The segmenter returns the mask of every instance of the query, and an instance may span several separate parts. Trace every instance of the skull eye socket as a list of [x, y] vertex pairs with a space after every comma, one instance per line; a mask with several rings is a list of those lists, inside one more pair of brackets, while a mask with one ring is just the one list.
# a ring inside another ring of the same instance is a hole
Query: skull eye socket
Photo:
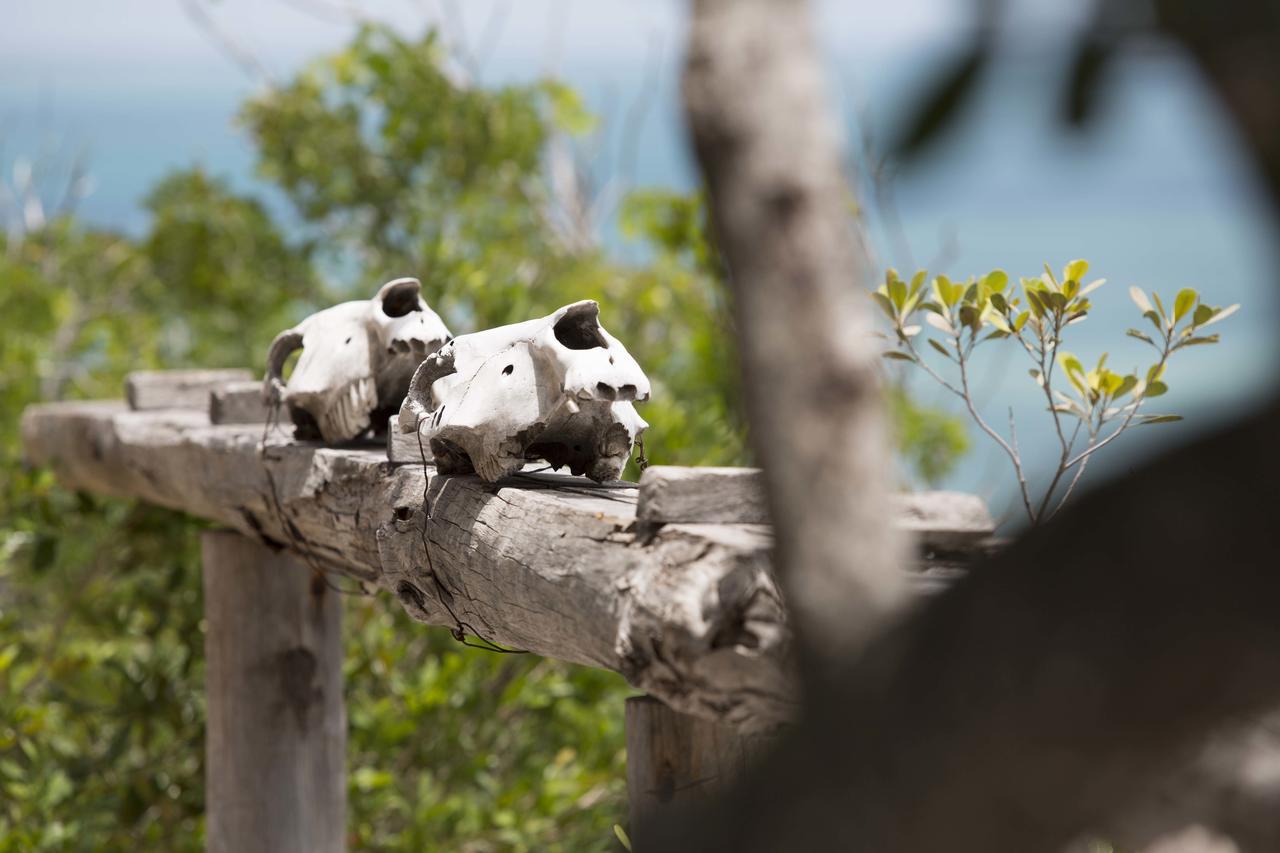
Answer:
[[416, 281], [408, 281], [390, 288], [383, 298], [381, 305], [382, 310], [388, 317], [401, 317], [419, 309], [418, 300], [420, 287]]
[[595, 307], [593, 305], [580, 310], [567, 312], [553, 327], [555, 337], [565, 347], [572, 350], [585, 350], [595, 348], [606, 348], [607, 344], [600, 332]]

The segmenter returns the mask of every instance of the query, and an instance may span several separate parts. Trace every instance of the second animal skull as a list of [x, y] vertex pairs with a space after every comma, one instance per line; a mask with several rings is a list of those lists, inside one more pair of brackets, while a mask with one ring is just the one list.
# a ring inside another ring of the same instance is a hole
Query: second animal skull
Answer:
[[421, 441], [428, 444], [440, 473], [477, 473], [489, 482], [519, 470], [529, 460], [540, 459], [599, 481], [616, 479], [629, 458], [634, 441], [648, 425], [637, 413], [632, 403], [649, 399], [650, 383], [628, 351], [599, 324], [599, 304], [585, 300], [564, 306], [547, 317], [458, 337], [425, 360], [415, 373], [399, 417], [399, 429], [405, 433], [418, 432]]
[[[452, 337], [439, 316], [422, 301], [418, 279], [400, 278], [383, 285], [373, 299], [343, 303], [318, 312], [277, 336], [268, 353], [264, 395], [269, 405], [283, 403], [289, 411], [298, 438], [338, 443], [354, 439], [374, 424], [382, 424], [399, 409], [417, 365]], [[290, 354], [301, 347], [302, 352], [287, 382], [283, 379], [284, 366]]]

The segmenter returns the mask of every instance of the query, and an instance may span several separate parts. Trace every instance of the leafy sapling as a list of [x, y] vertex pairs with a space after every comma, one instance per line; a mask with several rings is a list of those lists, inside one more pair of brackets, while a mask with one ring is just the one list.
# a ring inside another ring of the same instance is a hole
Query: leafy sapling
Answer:
[[[1108, 369], [1106, 352], [1090, 370], [1077, 357], [1062, 348], [1066, 328], [1086, 320], [1093, 306], [1089, 298], [1106, 280], [1082, 283], [1089, 266], [1085, 260], [1074, 260], [1056, 276], [1046, 263], [1044, 275], [1021, 279], [1021, 292], [1010, 286], [1007, 274], [1000, 269], [959, 283], [939, 274], [926, 289], [927, 273], [921, 270], [906, 282], [891, 268], [872, 297], [891, 323], [896, 347], [884, 353], [885, 358], [913, 363], [962, 401], [977, 426], [1000, 446], [1012, 464], [1027, 517], [1033, 525], [1052, 517], [1072, 494], [1093, 455], [1132, 426], [1178, 421], [1179, 415], [1147, 413], [1145, 403], [1168, 392], [1166, 368], [1172, 354], [1188, 347], [1218, 343], [1219, 335], [1204, 330], [1234, 313], [1239, 305], [1222, 308], [1205, 305], [1196, 289], [1179, 290], [1168, 311], [1158, 294], [1131, 288], [1129, 294], [1155, 333], [1130, 328], [1126, 333], [1150, 346], [1157, 355], [1147, 370], [1121, 374]], [[1011, 408], [1007, 439], [979, 413], [971, 388], [973, 351], [980, 345], [1002, 340], [1015, 342], [1030, 361], [1029, 374], [1043, 392], [1060, 450], [1053, 476], [1041, 495], [1034, 494], [1025, 475]], [[923, 358], [918, 347], [921, 340], [951, 364], [945, 375]]]

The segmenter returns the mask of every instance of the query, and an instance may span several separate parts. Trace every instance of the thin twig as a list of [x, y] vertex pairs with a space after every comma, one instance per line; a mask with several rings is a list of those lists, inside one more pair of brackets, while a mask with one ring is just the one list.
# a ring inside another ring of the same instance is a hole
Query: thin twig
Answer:
[[218, 25], [199, 0], [180, 0], [188, 17], [206, 36], [214, 45], [251, 77], [256, 80], [271, 83], [273, 77], [254, 54], [238, 42]]

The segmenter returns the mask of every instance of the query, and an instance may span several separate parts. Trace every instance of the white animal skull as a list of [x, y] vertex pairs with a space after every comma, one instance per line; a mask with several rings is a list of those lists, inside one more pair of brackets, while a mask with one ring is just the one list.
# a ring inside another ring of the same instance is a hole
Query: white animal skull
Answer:
[[563, 466], [598, 481], [616, 479], [630, 455], [633, 442], [648, 425], [636, 412], [632, 402], [648, 400], [650, 383], [625, 347], [600, 326], [596, 301], [581, 301], [563, 307], [547, 317], [458, 337], [425, 360], [415, 373], [399, 417], [399, 429], [406, 434], [418, 431], [424, 445], [428, 444], [440, 473], [477, 473], [489, 482], [519, 470], [528, 460], [544, 459], [557, 469]]
[[[416, 368], [429, 355], [452, 337], [438, 315], [422, 301], [418, 279], [400, 278], [383, 285], [373, 299], [343, 303], [318, 312], [277, 336], [268, 352], [264, 396], [270, 406], [282, 401], [288, 407], [298, 439], [322, 438], [326, 443], [338, 443], [356, 438], [373, 424], [384, 424], [401, 403]], [[282, 378], [285, 360], [299, 346], [304, 350], [286, 384]]]

